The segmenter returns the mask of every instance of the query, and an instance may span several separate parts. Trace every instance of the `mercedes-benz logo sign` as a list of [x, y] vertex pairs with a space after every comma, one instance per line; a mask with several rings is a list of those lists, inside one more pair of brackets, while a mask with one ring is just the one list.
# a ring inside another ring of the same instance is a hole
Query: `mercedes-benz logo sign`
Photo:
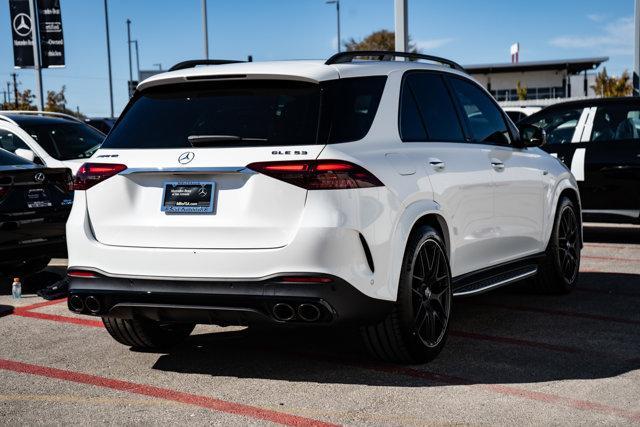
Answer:
[[183, 152], [178, 158], [178, 162], [181, 164], [187, 164], [191, 162], [194, 159], [195, 155], [193, 152]]
[[36, 182], [43, 182], [45, 179], [45, 174], [41, 172], [35, 174], [34, 178]]
[[200, 188], [198, 192], [198, 195], [203, 198], [207, 196], [208, 194], [207, 190], [204, 188]]
[[28, 36], [31, 32], [31, 20], [30, 16], [24, 13], [20, 13], [16, 15], [13, 21], [13, 26], [14, 30], [18, 35], [23, 37]]

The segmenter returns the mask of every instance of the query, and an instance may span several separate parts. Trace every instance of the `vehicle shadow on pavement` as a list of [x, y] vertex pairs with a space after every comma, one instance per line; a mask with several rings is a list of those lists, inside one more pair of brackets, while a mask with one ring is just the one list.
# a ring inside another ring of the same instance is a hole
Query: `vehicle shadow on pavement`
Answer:
[[[58, 281], [65, 276], [64, 270], [58, 267], [50, 267], [42, 271], [22, 278], [21, 277], [22, 289], [22, 294], [33, 294], [42, 289]], [[13, 277], [2, 277], [0, 280], [0, 295], [10, 295], [12, 291], [12, 285]]]
[[[529, 383], [573, 379], [609, 378], [640, 368], [640, 315], [635, 307], [640, 300], [640, 275], [608, 273], [582, 273], [576, 292], [569, 295], [554, 296], [534, 294], [515, 288], [471, 298], [456, 300], [456, 308], [450, 330], [450, 337], [442, 353], [433, 362], [408, 369], [374, 361], [365, 353], [356, 333], [343, 331], [310, 329], [287, 330], [275, 329], [248, 330], [194, 335], [182, 346], [160, 356], [154, 365], [155, 370], [204, 374], [214, 377], [254, 378], [306, 382], [412, 387], [445, 385], [454, 383], [475, 384]], [[436, 374], [445, 377], [439, 378], [415, 373]]]

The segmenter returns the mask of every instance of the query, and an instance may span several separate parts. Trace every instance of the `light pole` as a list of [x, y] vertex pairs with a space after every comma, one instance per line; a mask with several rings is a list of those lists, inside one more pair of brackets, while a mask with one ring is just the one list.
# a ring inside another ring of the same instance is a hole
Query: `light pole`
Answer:
[[132, 68], [132, 64], [131, 41], [131, 35], [130, 30], [131, 20], [127, 18], [126, 22], [127, 26], [127, 42], [128, 48], [129, 70], [129, 78], [128, 89], [129, 97], [133, 96], [132, 95], [131, 86], [133, 81]]
[[137, 76], [138, 80], [140, 78], [140, 74], [139, 55], [139, 51], [138, 40], [132, 40], [131, 43], [133, 43], [135, 46], [136, 62]]
[[34, 68], [36, 76], [36, 94], [40, 112], [44, 110], [44, 101], [42, 81], [41, 60], [40, 37], [39, 12], [38, 12], [36, 0], [29, 0], [29, 6], [31, 25], [31, 31], [33, 48], [34, 64]]
[[395, 50], [399, 52], [407, 52], [408, 48], [408, 19], [407, 0], [395, 0]]
[[108, 69], [109, 85], [110, 107], [110, 117], [113, 119], [114, 115], [113, 88], [112, 73], [111, 54], [110, 45], [109, 24], [107, 0], [104, 0], [105, 19], [106, 33], [107, 49]]
[[340, 17], [340, 0], [327, 0], [325, 4], [335, 4], [336, 6], [337, 20], [337, 36], [338, 52], [341, 52], [341, 48]]
[[208, 33], [208, 29], [207, 8], [207, 0], [202, 0], [202, 12], [204, 44], [204, 49], [205, 59], [209, 59]]

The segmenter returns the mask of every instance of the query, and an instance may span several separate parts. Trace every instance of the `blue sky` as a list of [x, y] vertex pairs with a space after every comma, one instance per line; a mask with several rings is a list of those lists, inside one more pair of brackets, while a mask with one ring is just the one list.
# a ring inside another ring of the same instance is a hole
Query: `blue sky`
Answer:
[[[486, 0], [409, 0], [409, 31], [414, 42], [425, 52], [449, 57], [463, 64], [509, 61], [509, 46], [517, 40], [521, 45], [521, 61], [596, 56], [611, 56], [606, 68], [615, 74], [633, 68], [633, 0]], [[210, 56], [217, 58], [242, 59], [251, 53], [255, 60], [326, 58], [335, 50], [336, 36], [335, 7], [322, 0], [208, 0]], [[139, 40], [141, 69], [151, 69], [156, 62], [167, 68], [178, 61], [203, 57], [201, 0], [109, 0], [109, 7], [116, 113], [123, 108], [127, 100], [128, 63], [125, 20], [132, 19], [132, 38]], [[108, 87], [103, 0], [61, 0], [66, 50], [67, 68], [43, 70], [44, 89], [59, 89], [63, 84], [67, 86], [68, 107], [93, 115], [108, 115]], [[342, 39], [361, 38], [378, 29], [393, 29], [393, 0], [341, 0]], [[5, 88], [13, 67], [8, 0], [0, 0], [0, 90]], [[34, 88], [33, 70], [18, 71], [22, 88]]]

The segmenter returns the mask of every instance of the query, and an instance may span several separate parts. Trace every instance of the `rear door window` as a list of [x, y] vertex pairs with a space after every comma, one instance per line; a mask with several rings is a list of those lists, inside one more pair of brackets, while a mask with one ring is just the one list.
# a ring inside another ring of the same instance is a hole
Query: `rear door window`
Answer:
[[619, 104], [615, 105], [606, 105], [597, 107], [593, 123], [590, 141], [594, 142], [605, 141], [619, 141], [640, 140], [640, 107], [632, 105], [624, 105]]
[[402, 140], [406, 142], [415, 141], [461, 142], [465, 140], [455, 107], [451, 99], [447, 88], [441, 75], [427, 72], [413, 72], [406, 75], [403, 81], [401, 96], [400, 117], [400, 131]]
[[456, 97], [467, 119], [475, 141], [482, 143], [492, 143], [506, 145], [511, 143], [511, 136], [503, 116], [499, 108], [490, 97], [474, 83], [458, 78], [451, 77], [450, 81]]

